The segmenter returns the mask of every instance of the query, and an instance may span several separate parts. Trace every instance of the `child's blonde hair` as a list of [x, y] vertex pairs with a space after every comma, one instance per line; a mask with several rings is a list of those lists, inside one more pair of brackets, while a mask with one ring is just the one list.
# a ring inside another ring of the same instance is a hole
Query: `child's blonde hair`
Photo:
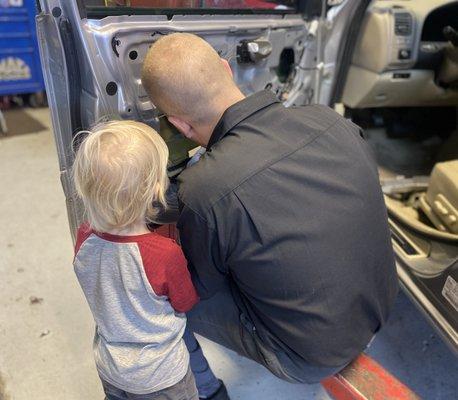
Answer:
[[157, 215], [158, 207], [166, 207], [165, 193], [168, 185], [167, 169], [168, 151], [166, 144], [156, 131], [145, 124], [133, 121], [113, 121], [100, 124], [90, 130], [77, 151], [73, 167], [73, 176], [76, 189], [84, 204], [86, 210], [88, 221], [94, 230], [104, 232], [114, 229], [123, 229], [143, 218], [147, 222], [152, 222]]

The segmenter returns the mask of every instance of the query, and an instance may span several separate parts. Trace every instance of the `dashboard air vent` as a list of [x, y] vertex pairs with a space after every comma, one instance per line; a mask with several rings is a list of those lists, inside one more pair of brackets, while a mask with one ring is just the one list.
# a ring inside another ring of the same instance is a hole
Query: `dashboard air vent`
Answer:
[[407, 13], [395, 13], [395, 35], [400, 36], [410, 36], [412, 32], [412, 18], [411, 14]]

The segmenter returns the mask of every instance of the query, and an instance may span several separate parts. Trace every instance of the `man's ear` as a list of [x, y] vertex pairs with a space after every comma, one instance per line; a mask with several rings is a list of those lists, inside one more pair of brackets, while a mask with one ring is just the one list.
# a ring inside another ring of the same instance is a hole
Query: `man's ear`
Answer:
[[192, 126], [188, 124], [188, 123], [177, 117], [172, 116], [168, 116], [167, 118], [169, 122], [177, 128], [186, 138], [191, 139], [192, 139], [193, 134], [193, 130]]
[[232, 77], [233, 77], [233, 73], [231, 68], [227, 60], [223, 58], [220, 58], [223, 65], [227, 71], [230, 75]]

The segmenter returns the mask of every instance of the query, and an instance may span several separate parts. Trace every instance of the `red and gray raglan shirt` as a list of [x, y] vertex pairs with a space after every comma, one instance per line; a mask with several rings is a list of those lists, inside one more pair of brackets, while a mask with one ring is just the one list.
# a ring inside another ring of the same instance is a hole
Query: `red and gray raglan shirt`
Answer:
[[189, 311], [198, 301], [198, 297], [192, 284], [186, 261], [180, 247], [172, 240], [163, 237], [154, 232], [136, 236], [121, 236], [95, 232], [86, 224], [79, 227], [75, 251], [74, 268], [96, 323], [96, 330], [94, 340], [94, 351], [97, 368], [102, 379], [127, 392], [138, 394], [151, 393], [171, 386], [180, 381], [186, 374], [189, 364], [189, 355], [182, 338], [186, 323], [185, 312]]

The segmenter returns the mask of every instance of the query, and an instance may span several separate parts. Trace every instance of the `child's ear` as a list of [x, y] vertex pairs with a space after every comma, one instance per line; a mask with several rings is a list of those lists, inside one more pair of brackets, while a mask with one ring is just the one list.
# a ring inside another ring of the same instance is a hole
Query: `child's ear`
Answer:
[[168, 116], [170, 117], [167, 117], [168, 121], [178, 129], [186, 138], [191, 139], [192, 139], [193, 134], [193, 130], [192, 126], [188, 124], [188, 123], [177, 117], [172, 116]]

